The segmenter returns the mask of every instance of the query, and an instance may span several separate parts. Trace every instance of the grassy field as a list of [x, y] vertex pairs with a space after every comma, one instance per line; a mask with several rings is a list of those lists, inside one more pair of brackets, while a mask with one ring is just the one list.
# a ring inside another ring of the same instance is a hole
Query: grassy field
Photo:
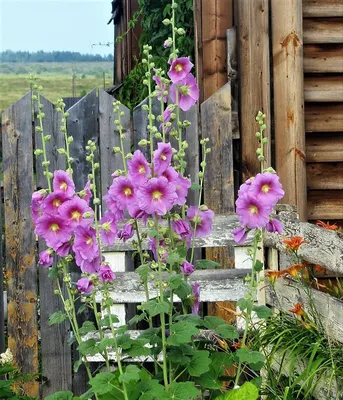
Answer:
[[94, 88], [101, 87], [111, 87], [113, 80], [113, 62], [82, 62], [78, 63], [0, 63], [0, 112], [5, 109], [18, 100], [30, 90], [29, 77], [29, 73], [37, 74], [37, 83], [44, 87], [43, 96], [53, 102], [62, 97], [72, 97], [72, 86], [73, 74], [75, 74], [75, 94], [77, 97], [82, 96]]

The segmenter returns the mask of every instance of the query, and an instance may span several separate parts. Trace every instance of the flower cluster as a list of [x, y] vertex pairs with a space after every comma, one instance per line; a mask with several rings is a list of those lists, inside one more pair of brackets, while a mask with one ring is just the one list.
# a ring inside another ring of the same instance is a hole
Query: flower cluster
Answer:
[[0, 354], [0, 365], [2, 366], [6, 365], [10, 365], [13, 361], [13, 355], [10, 349], [11, 348], [7, 348], [7, 350], [3, 353]]
[[267, 171], [256, 175], [256, 177], [251, 178], [241, 185], [238, 194], [238, 198], [236, 202], [236, 211], [241, 226], [233, 231], [235, 241], [240, 244], [244, 243], [247, 237], [249, 230], [259, 228], [265, 228], [269, 232], [276, 232], [281, 233], [283, 228], [281, 222], [276, 219], [271, 218], [272, 209], [284, 195], [284, 193], [278, 175]]

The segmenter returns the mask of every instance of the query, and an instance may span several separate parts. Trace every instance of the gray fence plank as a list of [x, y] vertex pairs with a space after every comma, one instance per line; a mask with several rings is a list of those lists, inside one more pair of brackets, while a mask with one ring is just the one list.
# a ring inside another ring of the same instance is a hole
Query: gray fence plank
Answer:
[[[67, 343], [70, 333], [70, 327], [67, 320], [60, 324], [49, 326], [48, 321], [50, 315], [59, 310], [63, 309], [63, 305], [60, 297], [54, 294], [54, 290], [57, 289], [57, 283], [48, 276], [49, 269], [40, 266], [38, 269], [39, 273], [40, 315], [41, 340], [42, 374], [41, 396], [44, 398], [50, 394], [60, 390], [72, 390], [72, 371], [71, 348]], [[58, 155], [57, 148], [65, 147], [64, 142], [64, 135], [60, 130], [61, 115], [56, 112], [54, 105], [41, 96], [41, 102], [44, 107], [43, 110], [45, 117], [43, 120], [44, 135], [51, 135], [51, 140], [46, 143], [47, 158], [50, 162], [50, 171], [64, 169], [66, 164], [64, 156]], [[37, 187], [43, 188], [47, 187], [47, 182], [43, 172], [42, 164], [43, 156], [36, 158], [36, 177]], [[42, 148], [41, 137], [41, 133], [36, 133], [36, 148]], [[47, 248], [43, 240], [39, 240], [38, 246], [39, 252]], [[35, 126], [39, 126], [39, 121], [35, 118]]]
[[[2, 354], [5, 350], [5, 334], [4, 330], [5, 314], [5, 307], [7, 308], [7, 303], [5, 306], [4, 302], [4, 292], [3, 277], [4, 279], [3, 273], [3, 269], [5, 265], [5, 261], [3, 258], [2, 250], [3, 248], [3, 235], [1, 235], [0, 238], [0, 260], [1, 264], [0, 269], [0, 351]], [[2, 199], [3, 201], [2, 189], [0, 192], [0, 225], [2, 228], [3, 224], [3, 205]]]
[[[29, 93], [5, 111], [2, 116], [3, 140], [4, 197], [5, 211], [6, 265], [8, 284], [8, 344], [14, 356], [14, 363], [25, 373], [38, 373], [38, 329], [36, 308], [37, 304], [37, 269], [35, 259], [35, 240], [33, 224], [30, 213], [31, 194], [33, 190], [33, 162], [31, 93]], [[23, 384], [24, 394], [32, 396], [38, 396], [38, 382], [32, 381]]]

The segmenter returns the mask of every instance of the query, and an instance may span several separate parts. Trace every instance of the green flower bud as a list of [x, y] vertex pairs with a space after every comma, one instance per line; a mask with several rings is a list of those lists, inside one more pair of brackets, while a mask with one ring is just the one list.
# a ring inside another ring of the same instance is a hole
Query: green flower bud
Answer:
[[100, 199], [98, 198], [94, 198], [93, 200], [93, 204], [98, 205], [101, 203]]
[[115, 153], [119, 153], [121, 151], [120, 147], [113, 147], [113, 152]]
[[259, 155], [258, 158], [259, 161], [264, 161], [265, 159], [265, 157], [261, 155]]
[[167, 26], [171, 24], [171, 21], [169, 19], [165, 19], [161, 22], [166, 26]]
[[67, 141], [69, 144], [73, 142], [74, 140], [72, 136], [69, 136], [67, 139]]
[[143, 107], [141, 107], [143, 111], [148, 111], [149, 110], [149, 106], [145, 104], [143, 105], [141, 106]]
[[178, 28], [177, 31], [178, 35], [184, 35], [186, 33], [184, 29], [182, 28]]
[[56, 150], [59, 152], [57, 153], [62, 154], [66, 154], [66, 152], [64, 148], [60, 148]]

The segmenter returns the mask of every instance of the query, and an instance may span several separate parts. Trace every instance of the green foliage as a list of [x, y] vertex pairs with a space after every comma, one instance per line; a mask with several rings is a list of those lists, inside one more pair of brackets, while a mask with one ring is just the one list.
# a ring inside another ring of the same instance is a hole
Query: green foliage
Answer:
[[248, 400], [256, 400], [260, 397], [259, 396], [258, 388], [250, 382], [246, 382], [239, 388], [228, 392], [216, 398], [218, 400], [243, 400], [241, 399]]
[[48, 325], [49, 323], [49, 326], [56, 324], [58, 324], [62, 322], [67, 319], [67, 315], [63, 312], [62, 311], [58, 311], [54, 313], [49, 317]]
[[17, 383], [25, 382], [36, 379], [34, 375], [24, 374], [19, 373], [16, 368], [8, 364], [0, 365], [0, 399], [5, 400], [5, 399], [14, 400], [36, 400], [36, 398], [31, 397], [20, 394], [20, 389], [14, 389]]
[[109, 53], [106, 57], [99, 54], [94, 55], [92, 54], [82, 54], [78, 52], [64, 51], [56, 51], [48, 52], [40, 50], [36, 52], [22, 51], [17, 51], [8, 50], [0, 52], [0, 59], [2, 63], [17, 62], [15, 63], [29, 62], [33, 63], [48, 62], [94, 62], [109, 61], [113, 61], [113, 55]]

